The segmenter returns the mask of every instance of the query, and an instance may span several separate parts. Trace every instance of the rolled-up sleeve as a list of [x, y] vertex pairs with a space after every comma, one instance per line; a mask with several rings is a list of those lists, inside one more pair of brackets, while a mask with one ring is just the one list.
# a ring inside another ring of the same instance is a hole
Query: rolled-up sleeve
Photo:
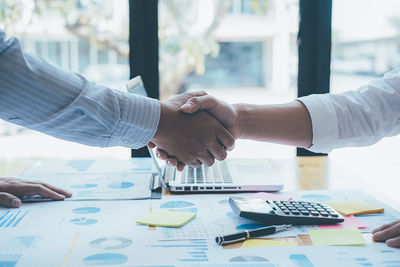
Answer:
[[312, 95], [297, 99], [305, 105], [309, 112], [312, 122], [313, 140], [312, 145], [308, 150], [316, 152], [329, 152], [333, 149], [342, 147], [359, 146], [364, 146], [374, 144], [384, 137], [396, 135], [400, 133], [400, 67], [384, 75], [384, 77], [375, 80], [355, 91], [350, 91], [340, 94], [332, 94]]
[[297, 100], [301, 101], [304, 104], [308, 111], [311, 117], [313, 138], [312, 146], [307, 149], [315, 152], [320, 152], [324, 153], [328, 152], [333, 149], [333, 144], [337, 143], [339, 134], [338, 129], [338, 125], [336, 113], [334, 106], [330, 100], [328, 94], [324, 94], [322, 95], [311, 95], [306, 97], [302, 97]]
[[0, 30], [0, 118], [7, 121], [63, 139], [88, 145], [101, 147], [110, 146], [123, 146], [133, 148], [143, 147], [153, 136], [157, 130], [160, 114], [160, 102], [156, 100], [116, 90], [88, 81], [79, 74], [67, 71], [49, 63], [36, 55], [23, 52], [19, 41], [15, 38], [6, 39], [5, 33]]

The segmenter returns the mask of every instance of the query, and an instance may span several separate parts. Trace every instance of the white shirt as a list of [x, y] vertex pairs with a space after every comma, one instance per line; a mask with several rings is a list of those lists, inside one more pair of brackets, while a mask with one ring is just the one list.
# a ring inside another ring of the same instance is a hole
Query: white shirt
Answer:
[[138, 148], [146, 145], [156, 132], [160, 116], [160, 102], [156, 100], [116, 90], [88, 81], [79, 74], [67, 71], [49, 63], [36, 55], [23, 52], [19, 41], [15, 38], [6, 39], [5, 33], [0, 30], [0, 118], [7, 121], [63, 139], [88, 145], [101, 147], [112, 146], [123, 146], [131, 148]]
[[313, 139], [312, 145], [308, 150], [315, 152], [321, 152], [326, 153], [336, 148], [354, 146], [364, 146], [373, 144], [386, 136], [393, 136], [400, 133], [400, 67], [394, 70], [385, 74], [384, 77], [375, 80], [357, 90], [347, 92], [340, 94], [328, 94], [314, 95], [298, 98], [306, 107], [310, 115], [312, 123]]

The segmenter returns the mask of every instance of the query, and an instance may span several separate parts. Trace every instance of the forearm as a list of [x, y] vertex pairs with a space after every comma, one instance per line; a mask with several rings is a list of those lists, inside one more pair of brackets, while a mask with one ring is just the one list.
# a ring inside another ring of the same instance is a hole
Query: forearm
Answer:
[[312, 143], [312, 130], [311, 119], [305, 106], [300, 101], [295, 101], [287, 104], [275, 105], [262, 105], [236, 104], [235, 107], [238, 113], [239, 118], [240, 138], [256, 140], [291, 145], [308, 148]]
[[90, 82], [77, 73], [66, 71], [49, 63], [36, 55], [24, 53], [18, 40], [14, 38], [7, 40], [5, 34], [0, 29], [0, 118], [16, 124], [42, 132], [63, 139], [88, 145], [101, 147], [108, 146], [124, 146], [134, 148], [142, 147], [149, 141], [156, 131], [158, 124], [160, 109], [158, 101], [119, 91]]

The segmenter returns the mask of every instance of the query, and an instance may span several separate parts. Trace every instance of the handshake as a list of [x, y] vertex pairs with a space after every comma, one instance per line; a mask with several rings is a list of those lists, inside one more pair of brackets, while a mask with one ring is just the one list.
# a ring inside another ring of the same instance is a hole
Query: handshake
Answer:
[[186, 93], [178, 95], [165, 102], [161, 102], [161, 114], [157, 132], [148, 144], [151, 149], [157, 147], [157, 156], [164, 160], [169, 164], [177, 167], [181, 172], [186, 164], [195, 167], [199, 167], [203, 164], [210, 167], [216, 160], [224, 160], [227, 156], [227, 150], [233, 150], [235, 139], [240, 138], [240, 126], [237, 106], [230, 105], [214, 97], [208, 95], [203, 91], [198, 92]]

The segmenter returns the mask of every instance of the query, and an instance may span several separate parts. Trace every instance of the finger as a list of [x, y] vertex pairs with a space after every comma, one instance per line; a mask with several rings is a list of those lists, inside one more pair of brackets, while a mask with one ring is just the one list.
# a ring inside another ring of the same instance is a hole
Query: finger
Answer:
[[190, 97], [198, 97], [202, 96], [207, 95], [207, 92], [204, 90], [197, 90], [195, 91], [187, 92], [186, 94]]
[[223, 146], [228, 150], [232, 150], [234, 147], [235, 140], [233, 136], [227, 130], [223, 128], [220, 128], [216, 130], [216, 135], [217, 139], [220, 143]]
[[14, 189], [15, 194], [19, 196], [26, 195], [39, 195], [45, 198], [49, 198], [53, 200], [64, 200], [65, 196], [54, 191], [53, 191], [46, 187], [40, 184], [26, 183], [19, 185], [18, 188]]
[[167, 159], [167, 163], [168, 165], [176, 167], [178, 164], [178, 160], [172, 157], [171, 157]]
[[221, 161], [225, 159], [227, 157], [227, 153], [224, 147], [217, 142], [216, 141], [216, 146], [215, 146], [208, 148], [209, 151], [211, 155], [213, 155], [215, 158], [216, 159]]
[[35, 184], [40, 184], [47, 188], [51, 190], [68, 198], [70, 198], [72, 195], [73, 194], [69, 192], [54, 186], [50, 185], [46, 183], [36, 182], [28, 182], [26, 183]]
[[4, 192], [0, 192], [0, 206], [4, 206], [8, 208], [16, 208], [20, 207], [21, 204], [21, 200], [11, 194]]
[[147, 146], [151, 149], [155, 148], [156, 146], [154, 143], [150, 142], [148, 142]]
[[201, 166], [202, 164], [203, 163], [199, 160], [197, 159], [195, 160], [189, 161], [185, 163], [186, 165], [191, 166], [195, 168], [197, 168]]
[[205, 165], [209, 167], [213, 165], [215, 161], [214, 156], [208, 152], [206, 154], [200, 157], [199, 158], [200, 162]]
[[168, 153], [163, 150], [159, 149], [157, 149], [157, 157], [163, 160], [168, 160], [170, 158], [168, 154]]
[[400, 247], [400, 236], [393, 238], [387, 240], [386, 243], [388, 246], [393, 247]]
[[400, 235], [400, 223], [398, 223], [389, 228], [375, 233], [374, 235], [373, 233], [373, 239], [376, 241], [385, 241], [391, 238], [396, 237]]
[[189, 99], [186, 103], [181, 106], [180, 110], [186, 113], [193, 113], [199, 110], [209, 110], [214, 108], [218, 103], [216, 99], [212, 96], [206, 95], [203, 96], [193, 97]]
[[180, 172], [184, 170], [185, 164], [181, 162], [178, 162], [178, 165], [176, 167], [179, 172], [180, 170]]
[[398, 223], [400, 223], [400, 220], [395, 220], [397, 221], [393, 221], [393, 222], [379, 227], [373, 230], [372, 233], [373, 234], [380, 231], [387, 229], [393, 226]]

